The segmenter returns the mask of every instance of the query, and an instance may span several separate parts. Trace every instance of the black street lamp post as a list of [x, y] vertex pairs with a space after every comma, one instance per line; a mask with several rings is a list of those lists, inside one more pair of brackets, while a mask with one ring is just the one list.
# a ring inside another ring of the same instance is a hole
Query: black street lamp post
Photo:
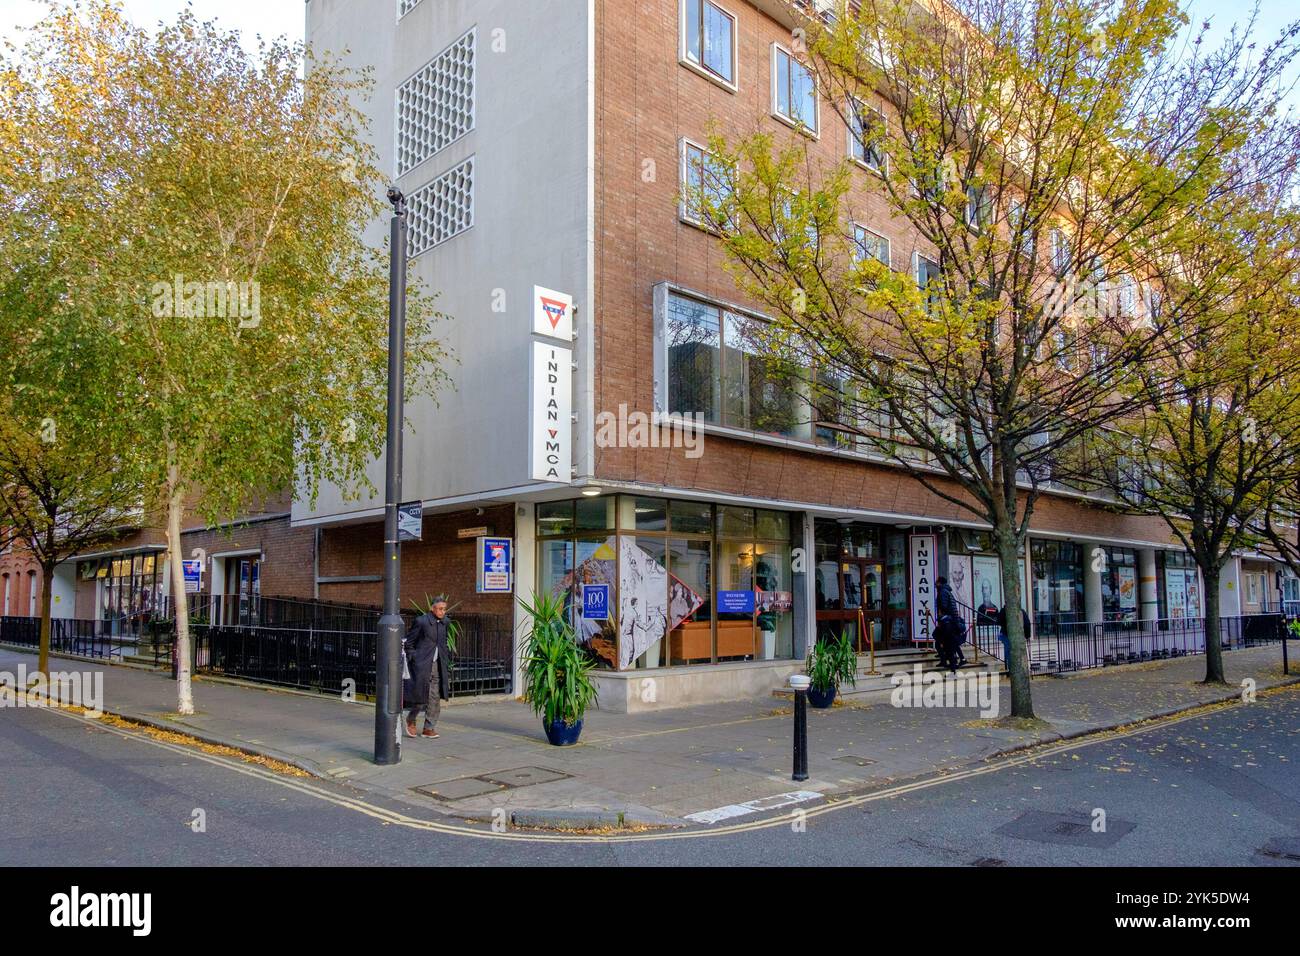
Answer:
[[406, 306], [407, 226], [405, 197], [397, 188], [389, 188], [387, 196], [394, 209], [390, 238], [390, 271], [386, 469], [384, 540], [384, 612], [378, 624], [376, 653], [375, 763], [383, 766], [400, 762], [400, 723], [402, 700], [401, 644], [404, 626], [400, 611], [400, 546], [398, 538], [398, 508], [401, 497], [402, 440], [404, 417], [404, 349]]

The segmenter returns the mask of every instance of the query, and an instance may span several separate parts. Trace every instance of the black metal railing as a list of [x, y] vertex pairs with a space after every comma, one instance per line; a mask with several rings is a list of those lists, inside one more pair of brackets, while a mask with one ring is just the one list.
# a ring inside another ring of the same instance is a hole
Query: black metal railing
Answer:
[[[375, 644], [380, 608], [263, 597], [255, 600], [255, 609], [231, 596], [192, 595], [190, 620], [192, 665], [194, 671], [331, 694], [349, 691], [366, 697], [374, 694], [376, 658]], [[459, 613], [453, 617], [460, 630], [452, 658], [450, 695], [457, 698], [512, 691], [514, 634], [509, 616]], [[174, 629], [171, 620], [154, 623], [150, 637], [158, 667], [174, 667]], [[408, 627], [414, 621], [415, 611], [402, 611]]]
[[[1044, 627], [1039, 621], [1027, 642], [1030, 670], [1034, 673], [1056, 673], [1160, 660], [1205, 653], [1205, 624], [1202, 618], [1169, 618], [1143, 621], [1115, 621], [1098, 623], [1055, 621]], [[1220, 617], [1220, 640], [1224, 650], [1280, 642], [1286, 637], [1285, 618], [1280, 613]], [[1000, 628], [977, 622], [968, 625], [968, 641], [980, 651], [1006, 663]]]
[[[137, 642], [133, 636], [112, 633], [112, 628], [105, 621], [63, 618], [51, 618], [50, 650], [54, 653], [83, 657], [119, 659], [133, 652]], [[37, 617], [3, 616], [0, 620], [0, 642], [35, 649], [39, 648], [41, 619]]]
[[[203, 592], [186, 595], [190, 623], [227, 627], [265, 627], [352, 632], [376, 631], [382, 611], [374, 606], [274, 596], [243, 596], [235, 594], [215, 595]], [[165, 597], [161, 603], [159, 618], [171, 620], [174, 616], [172, 600]]]

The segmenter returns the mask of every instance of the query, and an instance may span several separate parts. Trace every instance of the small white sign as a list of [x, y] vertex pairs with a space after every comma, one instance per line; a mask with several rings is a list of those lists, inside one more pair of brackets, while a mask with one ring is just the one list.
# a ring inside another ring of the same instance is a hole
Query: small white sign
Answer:
[[572, 349], [547, 343], [532, 342], [530, 431], [531, 478], [535, 480], [569, 483], [572, 476]]
[[533, 297], [534, 314], [532, 331], [536, 334], [570, 343], [573, 338], [573, 300], [571, 295], [544, 288], [539, 286], [534, 286]]

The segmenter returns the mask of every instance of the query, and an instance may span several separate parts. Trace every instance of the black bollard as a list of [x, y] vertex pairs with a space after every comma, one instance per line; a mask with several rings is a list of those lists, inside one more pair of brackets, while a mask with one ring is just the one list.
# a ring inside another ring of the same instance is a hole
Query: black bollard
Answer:
[[791, 680], [795, 695], [793, 739], [793, 766], [792, 781], [804, 781], [808, 779], [807, 736], [807, 684]]

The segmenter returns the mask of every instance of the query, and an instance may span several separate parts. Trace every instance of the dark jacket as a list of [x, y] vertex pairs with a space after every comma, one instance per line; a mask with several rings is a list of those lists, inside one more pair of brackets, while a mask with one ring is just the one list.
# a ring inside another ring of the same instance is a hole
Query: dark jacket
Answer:
[[940, 616], [953, 615], [958, 615], [958, 606], [952, 589], [949, 584], [945, 583], [938, 586], [936, 597], [936, 608]]
[[450, 695], [450, 652], [447, 639], [449, 619], [445, 617], [439, 620], [430, 613], [420, 616], [413, 628], [414, 635], [408, 636], [405, 647], [411, 678], [405, 681], [403, 688], [404, 706], [410, 707], [423, 705], [427, 701], [429, 685], [433, 671], [435, 649], [437, 653], [440, 699], [447, 700]]

